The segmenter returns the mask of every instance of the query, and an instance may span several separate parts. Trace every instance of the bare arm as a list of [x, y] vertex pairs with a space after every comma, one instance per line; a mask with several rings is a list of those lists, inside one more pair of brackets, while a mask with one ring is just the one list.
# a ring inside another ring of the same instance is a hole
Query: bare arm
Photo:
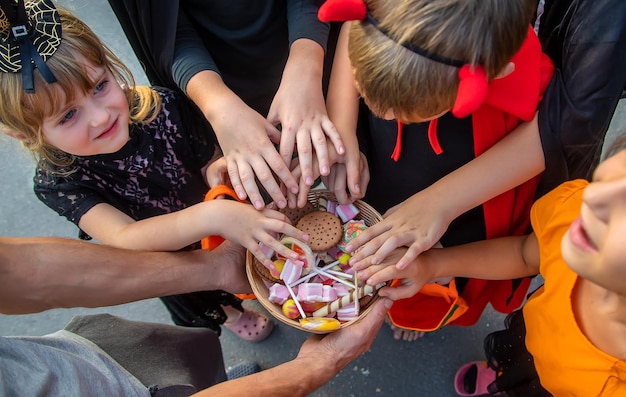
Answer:
[[194, 397], [227, 396], [253, 396], [293, 397], [306, 396], [330, 380], [350, 362], [369, 349], [385, 317], [387, 311], [391, 306], [391, 302], [385, 299], [376, 303], [373, 309], [367, 316], [351, 326], [325, 336], [313, 335], [303, 344], [297, 357], [293, 360], [259, 373], [216, 385], [194, 395]]
[[249, 205], [229, 200], [212, 200], [194, 205], [182, 210], [137, 221], [108, 204], [99, 203], [82, 216], [79, 225], [85, 232], [102, 243], [122, 248], [158, 251], [172, 251], [181, 249], [210, 235], [218, 235], [244, 246], [252, 252], [265, 266], [271, 266], [272, 261], [263, 254], [258, 244], [260, 242], [287, 257], [298, 257], [295, 253], [282, 244], [276, 239], [276, 235], [284, 234], [304, 241], [308, 240], [305, 234], [288, 223], [288, 218], [277, 211], [268, 209], [258, 211]]
[[355, 264], [372, 254], [371, 263], [379, 263], [397, 247], [410, 247], [404, 257], [398, 261], [398, 268], [404, 267], [421, 253], [437, 243], [451, 222], [460, 215], [492, 198], [521, 184], [544, 170], [544, 159], [535, 115], [534, 120], [522, 124], [481, 155], [463, 166], [447, 175], [426, 189], [415, 194], [386, 213], [383, 221], [373, 226], [354, 239], [347, 248], [351, 252], [362, 246], [352, 259], [351, 263]]
[[400, 286], [393, 288], [385, 288], [381, 290], [380, 294], [395, 300], [413, 296], [426, 284], [437, 278], [450, 277], [463, 277], [493, 280], [506, 280], [539, 274], [539, 249], [538, 242], [534, 233], [527, 236], [513, 236], [479, 241], [472, 243], [446, 248], [434, 248], [424, 252], [404, 268], [399, 270], [395, 265], [396, 261], [404, 254], [404, 249], [399, 249], [395, 251], [379, 265], [373, 265], [358, 272], [359, 278], [366, 280], [368, 284], [372, 285], [398, 278], [404, 280]]
[[191, 292], [200, 290], [225, 289], [235, 293], [250, 291], [243, 265], [243, 250], [227, 242], [214, 251], [198, 251], [174, 253], [129, 251], [81, 241], [58, 238], [20, 238], [0, 237], [0, 311], [7, 314], [32, 313], [54, 308], [79, 307], [98, 307], [125, 303], [142, 299]]
[[[330, 189], [334, 191], [339, 201], [343, 203], [362, 198], [366, 190], [369, 178], [365, 179], [361, 178], [363, 166], [356, 132], [359, 109], [359, 95], [355, 85], [351, 64], [348, 54], [348, 38], [350, 27], [350, 22], [346, 22], [342, 27], [338, 38], [329, 85], [327, 99], [327, 107], [329, 117], [337, 129], [345, 145], [345, 154], [338, 167], [345, 169], [335, 177], [326, 182]], [[351, 194], [349, 198], [346, 193], [346, 186]]]

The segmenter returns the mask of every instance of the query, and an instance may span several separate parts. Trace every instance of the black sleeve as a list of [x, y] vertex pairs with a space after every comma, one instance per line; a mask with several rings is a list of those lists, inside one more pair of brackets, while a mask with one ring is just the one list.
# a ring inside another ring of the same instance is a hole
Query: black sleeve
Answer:
[[589, 179], [599, 160], [605, 135], [618, 102], [626, 84], [626, 0], [546, 0], [545, 9], [540, 21], [539, 34], [543, 49], [555, 64], [555, 73], [539, 107], [539, 129], [545, 154], [546, 168], [538, 192], [539, 196], [566, 180], [581, 178]]
[[175, 0], [108, 0], [110, 5], [120, 24], [130, 44], [145, 72], [147, 77], [151, 84], [167, 87], [171, 89], [179, 89], [172, 78], [171, 72], [174, 50], [174, 43], [176, 36], [176, 27], [178, 15], [178, 7], [179, 1]]

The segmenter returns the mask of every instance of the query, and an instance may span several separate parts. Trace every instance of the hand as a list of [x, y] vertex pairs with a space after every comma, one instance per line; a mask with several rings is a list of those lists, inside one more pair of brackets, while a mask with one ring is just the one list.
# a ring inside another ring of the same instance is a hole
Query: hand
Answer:
[[370, 227], [349, 243], [347, 247], [348, 252], [355, 252], [349, 263], [358, 271], [367, 265], [362, 262], [365, 257], [372, 256], [368, 261], [372, 264], [379, 264], [394, 250], [399, 247], [408, 247], [406, 253], [396, 264], [397, 269], [403, 269], [421, 253], [434, 246], [445, 232], [453, 218], [449, 217], [445, 199], [431, 195], [431, 189], [425, 189], [387, 211], [382, 221]]
[[[357, 278], [364, 280], [370, 285], [375, 285], [397, 279], [401, 280], [400, 285], [393, 287], [384, 287], [379, 290], [379, 295], [395, 300], [408, 298], [413, 296], [420, 291], [425, 284], [430, 282], [436, 277], [431, 271], [432, 268], [418, 258], [402, 269], [399, 269], [395, 266], [398, 260], [405, 255], [407, 248], [399, 248], [390, 253], [381, 263], [376, 265], [370, 264], [362, 270], [357, 272]], [[368, 258], [361, 262], [368, 262]]]
[[347, 156], [344, 156], [345, 162], [337, 162], [331, 167], [331, 171], [329, 175], [322, 179], [325, 185], [329, 190], [333, 191], [339, 204], [345, 204], [352, 203], [358, 199], [360, 199], [364, 196], [370, 177], [367, 159], [364, 154], [359, 152], [356, 159], [351, 159]]
[[298, 359], [310, 359], [319, 362], [327, 363], [329, 372], [334, 369], [334, 373], [337, 373], [349, 363], [356, 358], [369, 349], [385, 318], [387, 311], [392, 307], [392, 302], [388, 299], [380, 299], [374, 306], [368, 315], [348, 327], [339, 330], [325, 336], [317, 335], [313, 335], [306, 340], [302, 346], [298, 354]]
[[205, 172], [207, 183], [209, 187], [214, 187], [218, 185], [229, 185], [228, 172], [226, 159], [222, 157], [210, 163], [206, 168]]
[[259, 246], [259, 242], [271, 248], [277, 253], [287, 258], [298, 259], [299, 255], [279, 242], [276, 236], [281, 235], [293, 237], [304, 242], [308, 241], [308, 235], [291, 225], [287, 217], [278, 211], [267, 208], [261, 211], [257, 211], [251, 206], [233, 201], [223, 200], [224, 204], [222, 211], [224, 219], [228, 219], [228, 223], [223, 225], [223, 238], [241, 244], [246, 248], [265, 266], [271, 270], [276, 269], [273, 261], [264, 254]]
[[288, 61], [285, 67], [279, 88], [273, 100], [267, 117], [270, 123], [281, 126], [280, 153], [285, 164], [289, 164], [296, 147], [302, 174], [302, 179], [307, 186], [311, 186], [314, 182], [315, 178], [313, 171], [313, 153], [317, 155], [318, 171], [320, 175], [328, 175], [331, 166], [326, 146], [328, 136], [338, 154], [342, 154], [345, 150], [340, 136], [334, 125], [328, 117], [322, 90], [323, 50], [320, 45], [309, 39], [298, 39], [292, 45]]
[[[246, 275], [245, 266], [245, 248], [227, 240], [211, 251], [205, 250], [196, 250], [192, 253], [208, 258], [201, 262], [210, 264], [204, 274], [210, 279], [206, 285], [214, 285], [216, 279], [219, 280], [219, 289], [236, 294], [243, 293], [250, 293], [252, 290]], [[219, 257], [222, 259], [216, 262], [215, 258], [207, 259], [210, 257]]]
[[274, 174], [284, 183], [287, 189], [296, 193], [298, 189], [298, 182], [292, 175], [287, 165], [278, 153], [272, 142], [278, 142], [280, 138], [280, 132], [270, 123], [256, 112], [239, 100], [228, 112], [212, 124], [218, 136], [226, 161], [231, 184], [240, 199], [248, 198], [256, 209], [263, 209], [265, 205], [255, 180], [255, 175], [261, 184], [272, 198], [279, 208], [286, 207], [286, 199], [278, 183], [275, 179]]

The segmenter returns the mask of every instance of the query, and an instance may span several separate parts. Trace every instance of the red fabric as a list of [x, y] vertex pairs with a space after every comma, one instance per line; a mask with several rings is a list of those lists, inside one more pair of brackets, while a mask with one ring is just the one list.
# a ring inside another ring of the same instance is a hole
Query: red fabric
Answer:
[[318, 11], [318, 19], [323, 22], [339, 22], [365, 19], [367, 11], [366, 6], [363, 0], [328, 0], [322, 5]]
[[[475, 154], [479, 156], [522, 122], [531, 120], [536, 112], [537, 107], [553, 73], [553, 65], [547, 56], [541, 52], [541, 46], [533, 30], [530, 26], [528, 36], [519, 52], [511, 59], [515, 66], [515, 71], [502, 79], [493, 80], [489, 85], [489, 89], [483, 106], [472, 114], [472, 118], [474, 134]], [[529, 181], [488, 201], [483, 204], [487, 238], [491, 238], [509, 235], [519, 235], [527, 232], [529, 224], [529, 214], [539, 177], [535, 177]], [[451, 324], [468, 326], [476, 323], [488, 302], [499, 312], [508, 313], [518, 308], [523, 302], [531, 280], [527, 278], [520, 280], [490, 281], [470, 278], [461, 295], [468, 305], [468, 311]], [[395, 323], [402, 328], [422, 330], [428, 327], [432, 322], [424, 323], [421, 317], [411, 317], [426, 309], [418, 303], [424, 298], [419, 293], [412, 298], [396, 301], [390, 311]], [[439, 315], [433, 312], [433, 316]]]
[[466, 117], [478, 109], [483, 104], [488, 92], [488, 80], [487, 75], [483, 67], [479, 66], [473, 67], [469, 65], [465, 65], [459, 69], [458, 77], [459, 75], [459, 83], [456, 100], [451, 111], [454, 116], [458, 118]]

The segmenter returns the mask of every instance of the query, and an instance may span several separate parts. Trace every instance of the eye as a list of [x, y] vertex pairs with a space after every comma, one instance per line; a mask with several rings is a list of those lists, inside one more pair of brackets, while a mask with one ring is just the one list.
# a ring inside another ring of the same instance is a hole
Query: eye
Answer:
[[107, 87], [109, 83], [109, 81], [108, 80], [104, 80], [98, 84], [94, 87], [94, 93], [99, 93], [105, 90]]
[[63, 116], [59, 122], [60, 125], [63, 125], [68, 122], [72, 120], [76, 113], [76, 111], [77, 110], [73, 109], [63, 115]]

